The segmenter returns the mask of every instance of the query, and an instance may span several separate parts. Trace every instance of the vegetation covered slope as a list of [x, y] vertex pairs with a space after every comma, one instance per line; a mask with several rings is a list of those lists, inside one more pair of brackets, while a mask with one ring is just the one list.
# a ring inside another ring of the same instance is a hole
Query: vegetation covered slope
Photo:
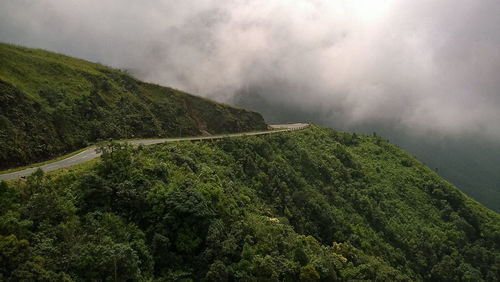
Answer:
[[266, 125], [261, 115], [257, 113], [220, 104], [172, 89], [142, 82], [123, 72], [85, 61], [45, 51], [0, 44], [0, 169], [21, 165], [51, 158], [82, 147], [99, 139], [190, 135], [199, 135], [203, 133], [221, 133], [265, 129]]
[[305, 130], [259, 137], [244, 137], [197, 143], [186, 142], [145, 147], [131, 147], [116, 143], [103, 147], [102, 160], [76, 170], [45, 175], [40, 171], [24, 181], [0, 184], [0, 272], [4, 280], [35, 279], [89, 281], [124, 281], [156, 279], [160, 281], [367, 281], [500, 281], [500, 216], [473, 201], [406, 153], [378, 137], [358, 136], [313, 126]]
[[326, 113], [308, 110], [311, 108], [298, 106], [292, 101], [288, 103], [277, 97], [283, 97], [276, 92], [286, 92], [287, 86], [273, 84], [273, 87], [263, 87], [249, 86], [236, 93], [233, 103], [244, 108], [258, 111], [263, 114], [269, 123], [283, 123], [283, 121], [308, 121], [328, 127], [341, 128], [347, 131], [370, 134], [375, 131], [389, 140], [394, 144], [398, 144], [428, 166], [436, 171], [440, 176], [449, 181], [470, 197], [496, 212], [500, 214], [500, 143], [497, 138], [486, 138], [480, 134], [474, 135], [460, 134], [456, 135], [440, 134], [417, 134], [408, 128], [404, 129], [398, 121], [392, 122], [388, 120], [378, 121], [376, 119], [359, 124], [346, 124], [343, 112], [340, 108]]

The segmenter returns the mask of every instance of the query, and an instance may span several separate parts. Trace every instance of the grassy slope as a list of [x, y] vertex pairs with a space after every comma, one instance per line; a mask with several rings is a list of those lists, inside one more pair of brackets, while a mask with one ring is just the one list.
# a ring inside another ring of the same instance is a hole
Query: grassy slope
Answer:
[[85, 61], [54, 53], [4, 44], [0, 45], [0, 169], [45, 160], [81, 148], [99, 139], [191, 135], [197, 135], [203, 132], [218, 133], [265, 129], [266, 125], [261, 115], [257, 113], [224, 105], [169, 88], [139, 81], [123, 72]]
[[[119, 266], [120, 279], [145, 279], [155, 276], [170, 281], [206, 280], [211, 281], [239, 280], [243, 281], [352, 280], [401, 281], [497, 281], [500, 277], [500, 216], [475, 202], [405, 152], [378, 137], [358, 136], [313, 126], [307, 130], [261, 137], [248, 137], [208, 142], [189, 142], [109, 151], [93, 165], [67, 173], [55, 173], [47, 178], [33, 177], [6, 190], [18, 193], [9, 204], [0, 219], [0, 236], [12, 234], [31, 243], [31, 253], [46, 258], [45, 268], [59, 275], [63, 272], [74, 278], [105, 280], [112, 279], [113, 271], [105, 250], [114, 246], [132, 249], [136, 255], [127, 257]], [[88, 253], [93, 254], [93, 261], [88, 261]]]

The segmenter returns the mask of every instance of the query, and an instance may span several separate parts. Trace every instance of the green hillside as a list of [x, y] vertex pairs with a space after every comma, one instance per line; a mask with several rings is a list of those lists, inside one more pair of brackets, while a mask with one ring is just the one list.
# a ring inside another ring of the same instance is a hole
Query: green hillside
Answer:
[[191, 136], [206, 133], [222, 133], [265, 129], [266, 125], [261, 115], [257, 113], [220, 104], [169, 88], [142, 82], [121, 71], [85, 61], [45, 51], [14, 46], [0, 43], [0, 169], [22, 165], [52, 158], [85, 146], [100, 139], [117, 139], [139, 137], [178, 136]]
[[147, 147], [131, 147], [114, 143], [103, 148], [102, 159], [74, 170], [45, 175], [40, 171], [25, 181], [2, 182], [0, 190], [0, 280], [15, 281], [25, 279], [94, 281], [245, 281], [500, 281], [500, 216], [473, 201], [408, 154], [378, 137], [358, 136], [313, 126], [307, 130], [256, 137], [244, 137], [205, 142], [172, 143]]
[[250, 86], [236, 93], [234, 101], [235, 105], [248, 109], [257, 111], [264, 115], [268, 123], [282, 123], [286, 121], [307, 121], [327, 127], [340, 128], [346, 131], [369, 134], [376, 132], [393, 143], [399, 145], [429, 167], [435, 170], [439, 175], [453, 184], [467, 195], [496, 212], [500, 214], [500, 143], [498, 139], [488, 140], [479, 135], [454, 135], [448, 136], [440, 134], [415, 134], [411, 128], [400, 127], [399, 121], [393, 122], [386, 120], [381, 121], [375, 120], [358, 124], [346, 124], [341, 110], [333, 110], [327, 114], [315, 111], [310, 111], [308, 107], [302, 107], [293, 103], [283, 103], [283, 99], [277, 99], [282, 95], [270, 95], [269, 91], [286, 91], [286, 87], [281, 87], [279, 85], [275, 88]]

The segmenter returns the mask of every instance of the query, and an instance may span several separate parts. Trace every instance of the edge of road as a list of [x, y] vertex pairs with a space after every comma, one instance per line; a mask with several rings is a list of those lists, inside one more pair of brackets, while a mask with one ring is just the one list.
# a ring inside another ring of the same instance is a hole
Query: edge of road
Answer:
[[[0, 181], [5, 180], [11, 180], [25, 177], [36, 171], [39, 167], [46, 172], [54, 171], [90, 161], [100, 156], [100, 153], [96, 152], [96, 144], [95, 144], [59, 157], [55, 159], [20, 167], [8, 169], [0, 172]], [[296, 123], [292, 124], [285, 124], [269, 125], [269, 129], [264, 131], [255, 131], [235, 133], [220, 134], [204, 136], [198, 136], [170, 138], [155, 138], [135, 139], [115, 140], [118, 142], [126, 142], [133, 145], [143, 145], [147, 146], [152, 145], [169, 142], [195, 141], [199, 141], [238, 137], [264, 135], [282, 132], [294, 131], [303, 129], [309, 127], [310, 123]], [[62, 162], [67, 164], [61, 166]]]

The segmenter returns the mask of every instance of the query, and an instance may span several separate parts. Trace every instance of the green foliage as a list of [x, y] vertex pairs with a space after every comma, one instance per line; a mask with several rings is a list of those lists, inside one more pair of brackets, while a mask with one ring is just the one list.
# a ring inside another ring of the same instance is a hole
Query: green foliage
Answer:
[[27, 164], [52, 158], [83, 147], [100, 140], [145, 137], [187, 136], [200, 135], [205, 132], [212, 133], [238, 132], [253, 130], [266, 129], [266, 124], [260, 114], [220, 104], [176, 90], [142, 82], [123, 72], [88, 62], [44, 51], [25, 48], [0, 43], [0, 169]]
[[15, 235], [3, 236], [0, 235], [0, 280], [5, 281], [66, 281], [70, 279], [64, 274], [57, 274], [45, 268], [45, 260], [43, 257], [34, 255], [32, 250], [27, 240], [19, 240]]
[[498, 281], [500, 277], [500, 216], [474, 202], [406, 153], [378, 137], [357, 136], [313, 126], [307, 130], [256, 137], [233, 138], [208, 142], [183, 142], [141, 147], [110, 143], [101, 146], [102, 160], [84, 169], [55, 175], [38, 171], [24, 182], [0, 183], [0, 254], [2, 279], [16, 281], [20, 277], [38, 277], [42, 280], [113, 281], [362, 281]]
[[320, 277], [320, 276], [314, 267], [310, 264], [308, 264], [300, 269], [300, 273], [299, 277], [300, 281], [309, 282], [319, 281]]

